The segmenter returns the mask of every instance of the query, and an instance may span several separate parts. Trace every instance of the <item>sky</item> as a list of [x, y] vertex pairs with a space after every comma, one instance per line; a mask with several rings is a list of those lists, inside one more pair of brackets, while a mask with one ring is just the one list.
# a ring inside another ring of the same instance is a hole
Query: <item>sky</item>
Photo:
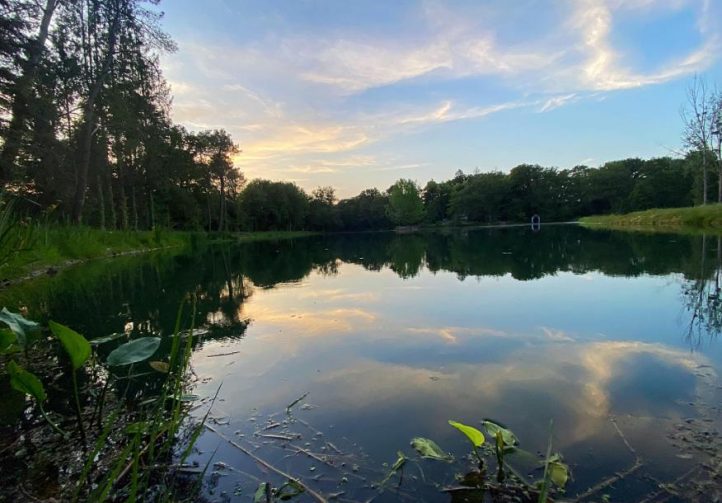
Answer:
[[173, 119], [192, 130], [224, 128], [242, 149], [233, 162], [249, 178], [292, 181], [307, 190], [331, 184], [342, 198], [372, 187], [384, 190], [399, 178], [411, 178], [421, 184], [448, 179], [459, 169], [465, 172], [498, 170], [506, 172], [522, 162], [569, 169], [578, 164], [597, 166], [614, 159], [680, 154], [681, 111], [687, 88], [696, 75], [722, 86], [722, 0], [276, 0], [168, 0], [162, 4], [164, 28], [178, 44], [178, 51], [160, 56], [173, 96]]

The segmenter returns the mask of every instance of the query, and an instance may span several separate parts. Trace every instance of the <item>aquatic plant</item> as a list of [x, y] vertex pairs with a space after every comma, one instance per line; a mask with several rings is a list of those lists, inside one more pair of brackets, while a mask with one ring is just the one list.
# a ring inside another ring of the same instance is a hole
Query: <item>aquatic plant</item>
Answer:
[[[137, 376], [114, 371], [148, 361], [157, 351], [161, 341], [159, 337], [142, 337], [120, 344], [103, 359], [92, 349], [117, 339], [116, 334], [91, 342], [73, 329], [53, 321], [48, 322], [48, 330], [57, 341], [67, 362], [72, 385], [72, 401], [77, 423], [77, 431], [86, 450], [84, 463], [77, 470], [74, 486], [64, 487], [62, 499], [104, 501], [122, 494], [122, 498], [132, 502], [150, 490], [161, 501], [192, 499], [193, 490], [184, 495], [175, 495], [178, 478], [175, 466], [183, 466], [202, 430], [206, 417], [199, 423], [186, 426], [188, 402], [196, 398], [187, 394], [187, 380], [192, 345], [194, 340], [193, 328], [186, 332], [179, 330], [183, 310], [180, 306], [168, 361], [156, 360], [147, 364], [163, 379], [159, 394], [144, 397], [130, 408], [126, 404], [127, 384]], [[41, 331], [40, 325], [4, 308], [0, 313], [0, 321], [7, 328], [0, 328], [0, 354], [7, 355], [20, 352], [27, 354], [32, 335]], [[48, 392], [38, 376], [11, 359], [5, 366], [12, 388], [32, 398], [40, 414], [53, 429], [64, 437], [68, 434], [52, 420], [44, 406], [48, 399]], [[112, 411], [104, 418], [103, 406], [108, 388], [118, 385], [127, 380], [121, 399], [112, 401]], [[24, 358], [29, 363], [43, 364], [36, 356], [49, 349], [33, 347], [34, 359]], [[77, 374], [85, 369], [89, 372], [86, 386], [80, 388]], [[183, 441], [183, 448], [175, 452], [179, 439]], [[283, 488], [284, 495], [291, 492], [289, 488]], [[89, 439], [93, 446], [87, 451]]]

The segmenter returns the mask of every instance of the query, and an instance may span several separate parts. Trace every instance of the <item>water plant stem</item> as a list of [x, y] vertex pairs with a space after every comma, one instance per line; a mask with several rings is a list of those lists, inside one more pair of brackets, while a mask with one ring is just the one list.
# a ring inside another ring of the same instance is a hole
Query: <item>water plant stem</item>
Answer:
[[77, 419], [79, 431], [84, 449], [87, 449], [87, 439], [86, 434], [83, 423], [81, 408], [80, 403], [78, 386], [77, 379], [77, 371], [73, 369], [71, 372], [72, 381], [74, 396], [75, 411]]

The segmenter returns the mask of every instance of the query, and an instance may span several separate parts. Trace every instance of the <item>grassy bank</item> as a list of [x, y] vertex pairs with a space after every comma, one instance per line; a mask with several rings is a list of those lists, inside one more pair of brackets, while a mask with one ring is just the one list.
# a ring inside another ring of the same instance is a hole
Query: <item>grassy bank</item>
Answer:
[[0, 281], [15, 281], [45, 272], [49, 269], [56, 269], [92, 259], [144, 252], [157, 249], [172, 249], [182, 253], [198, 245], [225, 242], [241, 242], [292, 238], [312, 234], [308, 232], [281, 231], [248, 233], [221, 233], [187, 232], [163, 230], [149, 231], [110, 231], [80, 226], [35, 226], [30, 229], [17, 228], [17, 231], [25, 234], [16, 249], [6, 254], [4, 264], [0, 265]]
[[583, 226], [607, 228], [609, 229], [644, 230], [697, 231], [705, 230], [722, 232], [722, 204], [710, 204], [710, 205], [680, 208], [654, 209], [626, 214], [583, 217], [579, 221]]

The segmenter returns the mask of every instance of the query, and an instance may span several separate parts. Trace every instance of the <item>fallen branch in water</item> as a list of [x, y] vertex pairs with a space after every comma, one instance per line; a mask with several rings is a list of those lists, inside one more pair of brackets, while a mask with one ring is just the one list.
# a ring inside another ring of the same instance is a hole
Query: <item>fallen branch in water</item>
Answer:
[[290, 414], [292, 408], [307, 397], [309, 395], [309, 391], [303, 394], [303, 395], [292, 402], [286, 407], [286, 414]]
[[627, 477], [642, 467], [644, 463], [635, 450], [631, 445], [622, 431], [617, 424], [614, 417], [609, 417], [610, 421], [621, 439], [631, 454], [635, 456], [635, 463], [631, 467], [624, 471], [618, 472], [606, 479], [591, 487], [583, 493], [577, 495], [573, 501], [576, 503], [582, 501], [590, 496], [611, 485]]
[[[290, 475], [262, 459], [231, 439], [227, 437], [210, 425], [206, 423], [205, 427], [230, 444], [254, 460], [254, 461], [280, 476], [297, 484], [301, 487], [319, 503], [327, 503], [327, 500], [322, 496], [300, 480]], [[303, 397], [297, 401], [299, 401], [305, 397]]]

